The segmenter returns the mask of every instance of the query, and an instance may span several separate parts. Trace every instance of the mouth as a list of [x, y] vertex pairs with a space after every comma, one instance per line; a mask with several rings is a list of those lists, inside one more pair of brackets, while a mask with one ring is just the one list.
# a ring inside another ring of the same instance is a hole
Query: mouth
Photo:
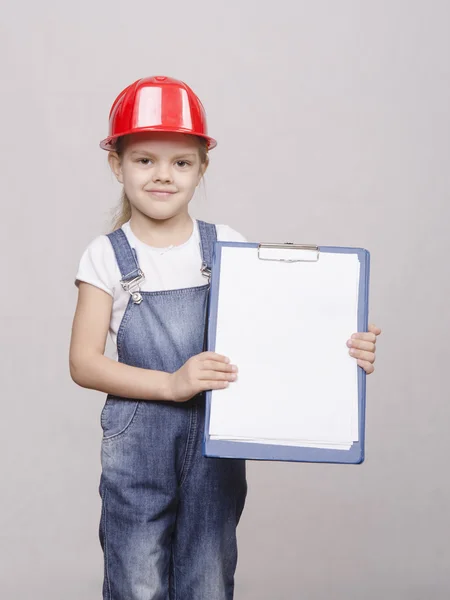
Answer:
[[177, 192], [158, 190], [148, 190], [148, 192], [152, 195], [156, 197], [163, 198], [167, 198], [171, 196]]

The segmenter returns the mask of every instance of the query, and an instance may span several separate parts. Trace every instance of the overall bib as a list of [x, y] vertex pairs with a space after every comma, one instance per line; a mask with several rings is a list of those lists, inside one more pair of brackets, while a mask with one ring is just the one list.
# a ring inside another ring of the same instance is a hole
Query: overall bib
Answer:
[[[208, 458], [201, 456], [205, 417], [205, 398], [203, 393], [184, 403], [128, 399], [108, 394], [101, 416], [103, 433], [101, 453], [102, 472], [99, 489], [102, 502], [99, 536], [104, 555], [103, 599], [110, 600], [232, 600], [234, 587], [234, 575], [237, 559], [236, 530], [244, 505], [247, 490], [244, 460]], [[203, 352], [209, 283], [200, 287], [154, 292], [137, 291], [130, 285], [130, 298], [117, 334], [118, 361], [129, 365], [173, 373], [191, 357]], [[130, 282], [140, 273], [136, 253], [121, 228], [108, 235], [124, 282]], [[210, 269], [216, 226], [199, 221], [203, 263]]]

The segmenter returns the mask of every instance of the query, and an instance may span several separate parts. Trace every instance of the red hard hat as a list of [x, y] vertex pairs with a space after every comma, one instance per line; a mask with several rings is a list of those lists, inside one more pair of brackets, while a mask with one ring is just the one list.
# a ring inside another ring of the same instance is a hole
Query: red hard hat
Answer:
[[137, 132], [152, 131], [175, 132], [199, 136], [207, 140], [209, 149], [215, 148], [217, 141], [207, 135], [206, 113], [202, 104], [191, 88], [181, 81], [163, 76], [155, 76], [138, 80], [123, 90], [114, 101], [109, 116], [109, 136], [100, 142], [100, 148], [107, 150], [114, 150], [116, 139], [121, 136]]

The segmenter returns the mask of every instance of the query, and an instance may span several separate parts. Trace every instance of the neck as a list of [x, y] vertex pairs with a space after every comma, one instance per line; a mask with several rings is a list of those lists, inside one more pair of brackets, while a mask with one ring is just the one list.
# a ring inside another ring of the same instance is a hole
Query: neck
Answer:
[[192, 234], [193, 228], [193, 222], [188, 212], [182, 213], [174, 216], [168, 219], [161, 220], [152, 218], [144, 214], [134, 211], [130, 220], [130, 226], [134, 235], [140, 240], [146, 244], [158, 248], [162, 248], [181, 245], [187, 241]]

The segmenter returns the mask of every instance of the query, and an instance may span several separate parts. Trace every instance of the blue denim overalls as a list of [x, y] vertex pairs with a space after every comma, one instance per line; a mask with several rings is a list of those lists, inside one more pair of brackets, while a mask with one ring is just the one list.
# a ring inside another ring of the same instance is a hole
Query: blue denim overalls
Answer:
[[[232, 600], [235, 568], [237, 559], [236, 530], [244, 505], [246, 494], [245, 460], [207, 458], [202, 456], [205, 409], [204, 393], [184, 403], [127, 399], [108, 394], [101, 416], [103, 434], [101, 454], [102, 470], [99, 489], [102, 505], [99, 534], [104, 557], [103, 599], [109, 600]], [[209, 283], [200, 287], [154, 292], [138, 291], [140, 271], [135, 252], [121, 228], [109, 235], [122, 277], [122, 285], [131, 295], [117, 334], [118, 361], [129, 365], [172, 373], [179, 369], [189, 358], [203, 351]], [[214, 225], [198, 221], [204, 270], [210, 268], [216, 230]]]

